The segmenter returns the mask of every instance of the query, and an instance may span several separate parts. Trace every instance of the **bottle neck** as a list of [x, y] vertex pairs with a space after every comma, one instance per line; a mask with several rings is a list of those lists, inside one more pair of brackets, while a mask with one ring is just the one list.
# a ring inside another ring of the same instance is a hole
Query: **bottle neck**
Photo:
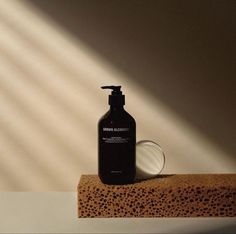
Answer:
[[124, 110], [124, 106], [122, 105], [110, 105], [110, 111], [120, 111]]

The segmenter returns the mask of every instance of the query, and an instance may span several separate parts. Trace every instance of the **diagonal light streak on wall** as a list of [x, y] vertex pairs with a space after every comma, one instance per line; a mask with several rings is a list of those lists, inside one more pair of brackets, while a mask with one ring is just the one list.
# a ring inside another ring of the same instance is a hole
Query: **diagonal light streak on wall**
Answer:
[[[69, 109], [75, 117], [82, 121], [90, 123], [92, 118], [90, 114], [92, 114], [90, 104], [93, 103], [95, 104], [92, 110], [96, 112], [99, 110], [99, 105], [101, 106], [100, 102], [94, 99], [91, 91], [88, 87], [84, 87], [80, 85], [76, 87], [69, 82], [71, 75], [66, 72], [59, 66], [55, 65], [55, 63], [46, 56], [34, 48], [29, 47], [29, 42], [24, 40], [15, 32], [7, 27], [4, 23], [0, 23], [1, 31], [6, 32], [1, 37], [1, 45], [2, 43], [1, 54], [2, 54], [9, 59], [11, 63], [18, 67], [22, 72], [26, 73], [24, 77], [26, 81], [35, 84], [39, 88], [41, 88], [45, 93], [49, 93], [50, 98], [55, 98], [57, 103], [59, 102], [64, 107]], [[80, 114], [83, 110], [88, 114], [85, 119], [85, 117], [81, 115], [77, 115], [78, 111]], [[76, 102], [77, 106], [70, 105]], [[82, 76], [80, 75], [75, 79], [78, 79]], [[23, 59], [19, 59], [20, 56]]]
[[[11, 101], [3, 96], [1, 91], [0, 101], [1, 109], [0, 118], [1, 132], [6, 139], [12, 144], [8, 145], [4, 144], [3, 149], [7, 148], [16, 149], [15, 153], [7, 158], [12, 164], [17, 165], [18, 170], [12, 170], [14, 174], [23, 171], [27, 171], [33, 174], [29, 177], [22, 178], [23, 183], [29, 179], [35, 178], [35, 189], [43, 183], [41, 181], [44, 177], [44, 183], [46, 184], [50, 183], [51, 187], [55, 189], [55, 184], [66, 185], [66, 179], [72, 178], [69, 171], [64, 167], [62, 155], [58, 150], [61, 146], [54, 145], [47, 141], [48, 137], [41, 134], [36, 125], [32, 123], [29, 118], [25, 117], [19, 109], [15, 107], [15, 104]], [[67, 162], [73, 172], [73, 165], [69, 164], [70, 160], [68, 155]]]
[[[79, 75], [79, 79], [74, 77], [74, 79], [81, 85], [83, 84], [92, 91], [97, 92], [96, 82], [94, 85], [94, 78], [98, 82], [102, 83], [107, 80], [111, 79], [110, 75], [115, 70], [111, 67], [107, 66], [105, 71], [103, 67], [104, 63], [101, 58], [91, 51], [81, 43], [79, 47], [77, 45], [77, 40], [70, 35], [63, 35], [66, 33], [56, 24], [55, 24], [49, 19], [35, 8], [30, 7], [26, 4], [20, 3], [16, 1], [11, 1], [6, 4], [2, 4], [0, 14], [14, 29], [30, 43], [37, 48], [39, 53], [43, 53], [45, 55], [58, 65], [57, 70], [61, 67], [69, 73], [76, 75]], [[43, 16], [44, 20], [37, 16], [39, 15]], [[91, 55], [93, 58], [91, 61]], [[68, 79], [65, 76], [64, 79]], [[50, 25], [47, 23], [50, 22]]]
[[[77, 123], [82, 122], [86, 123], [87, 122], [91, 124], [92, 114], [91, 110], [97, 111], [98, 107], [91, 108], [91, 103], [94, 103], [94, 97], [93, 100], [90, 96], [90, 90], [86, 90], [80, 87], [76, 88], [72, 85], [68, 85], [68, 82], [66, 82], [61, 79], [62, 75], [57, 71], [51, 68], [50, 63], [47, 63], [47, 57], [38, 56], [36, 52], [32, 50], [28, 50], [27, 43], [22, 43], [17, 35], [8, 30], [9, 29], [0, 24], [0, 29], [6, 33], [0, 38], [2, 46], [1, 50], [1, 54], [17, 67], [19, 71], [25, 73], [25, 75], [21, 77], [28, 83], [32, 83], [37, 89], [41, 88], [42, 92], [48, 95], [51, 99], [55, 98], [54, 104], [59, 104], [64, 108], [70, 109], [69, 110], [68, 114], [72, 115], [73, 112], [74, 116], [74, 119]], [[88, 114], [86, 117], [77, 113], [81, 113], [83, 111]], [[69, 79], [69, 75], [63, 74], [66, 77]], [[89, 124], [86, 128], [92, 127]], [[72, 105], [77, 102], [77, 105]], [[85, 126], [81, 125], [82, 129]]]
[[202, 134], [185, 122], [158, 100], [154, 99], [144, 89], [133, 82], [131, 78], [118, 70], [78, 40], [74, 38], [36, 8], [23, 1], [0, 1], [0, 159], [0, 182], [4, 181], [0, 189], [19, 190], [74, 190], [81, 173], [97, 173], [97, 121], [107, 108], [107, 98], [98, 87], [105, 84], [121, 84], [127, 96], [127, 110], [136, 118], [138, 139], [149, 139], [159, 142], [162, 146], [167, 156], [167, 164], [164, 172], [168, 173], [205, 172], [233, 172], [236, 165], [235, 161], [227, 157], [226, 153], [211, 142]]
[[[8, 64], [1, 60], [1, 64], [4, 64], [5, 76], [3, 74], [0, 82], [8, 90], [8, 94], [14, 95], [16, 100], [23, 106], [25, 111], [27, 111], [28, 115], [33, 115], [36, 123], [44, 126], [44, 131], [48, 131], [55, 132], [53, 136], [55, 137], [58, 136], [59, 138], [66, 137], [67, 145], [71, 144], [72, 149], [76, 144], [80, 143], [78, 132], [84, 132], [75, 125], [71, 125], [69, 121], [69, 117], [63, 113], [63, 111], [58, 108], [51, 103], [49, 101], [46, 96], [40, 94], [36, 88], [29, 85], [29, 83], [22, 82], [21, 75], [20, 73], [16, 71], [14, 73], [14, 67]], [[4, 70], [2, 69], [0, 73]], [[87, 135], [84, 133], [85, 137]], [[23, 110], [23, 108], [20, 109]]]
[[[71, 125], [70, 118], [59, 108], [55, 108], [57, 107], [56, 103], [50, 103], [50, 98], [48, 101], [47, 97], [38, 92], [37, 87], [32, 86], [28, 83], [22, 82], [22, 77], [20, 72], [13, 69], [15, 68], [2, 60], [1, 59], [1, 64], [4, 64], [4, 68], [0, 73], [5, 74], [5, 77], [3, 74], [1, 80], [2, 86], [8, 89], [8, 93], [15, 97], [16, 102], [21, 102], [21, 109], [27, 111], [28, 115], [33, 115], [36, 123], [41, 123], [44, 127], [44, 131], [55, 132], [53, 136], [61, 138], [68, 137], [64, 140], [68, 141], [67, 145], [71, 145], [72, 149], [76, 147], [79, 142], [80, 144], [80, 138], [78, 134], [83, 132], [83, 129], [79, 128], [74, 121], [74, 125]], [[86, 131], [82, 134], [87, 137]], [[54, 121], [51, 123], [52, 119]], [[58, 120], [58, 116], [60, 117]], [[2, 71], [5, 70], [5, 72]]]

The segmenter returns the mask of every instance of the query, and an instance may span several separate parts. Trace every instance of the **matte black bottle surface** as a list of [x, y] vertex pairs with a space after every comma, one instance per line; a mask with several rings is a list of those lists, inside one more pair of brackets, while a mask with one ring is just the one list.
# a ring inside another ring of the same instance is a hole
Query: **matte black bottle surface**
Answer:
[[121, 86], [105, 86], [101, 88], [108, 88], [113, 90], [111, 95], [109, 95], [109, 100], [110, 110], [99, 120], [98, 127], [98, 166], [99, 176], [102, 182], [106, 184], [126, 184], [134, 182], [136, 169], [135, 164], [136, 127], [136, 124], [134, 119], [130, 114], [125, 111], [123, 107], [125, 103], [124, 96], [120, 90]]

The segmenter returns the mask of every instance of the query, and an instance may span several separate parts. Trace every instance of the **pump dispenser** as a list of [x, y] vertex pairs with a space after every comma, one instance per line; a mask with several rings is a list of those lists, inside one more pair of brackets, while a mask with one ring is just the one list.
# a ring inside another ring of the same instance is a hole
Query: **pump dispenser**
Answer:
[[108, 103], [110, 107], [109, 111], [99, 120], [98, 127], [98, 173], [100, 178], [103, 183], [108, 184], [128, 184], [134, 182], [136, 169], [135, 164], [135, 155], [136, 133], [136, 124], [134, 119], [129, 113], [124, 110], [125, 101], [125, 97], [122, 93], [121, 86], [102, 86], [101, 89], [111, 89], [112, 91], [108, 99]]
[[125, 105], [125, 97], [126, 96], [122, 95], [121, 86], [103, 86], [100, 88], [105, 89], [112, 89], [111, 95], [109, 95], [108, 104], [112, 106], [121, 106]]

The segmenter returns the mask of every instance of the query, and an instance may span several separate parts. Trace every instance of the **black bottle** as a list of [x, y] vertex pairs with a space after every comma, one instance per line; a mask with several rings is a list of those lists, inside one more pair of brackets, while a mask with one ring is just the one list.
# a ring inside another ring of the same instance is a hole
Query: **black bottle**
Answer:
[[108, 184], [128, 184], [134, 182], [136, 170], [135, 163], [136, 128], [136, 124], [134, 118], [130, 114], [125, 111], [123, 107], [125, 104], [125, 97], [120, 90], [122, 86], [103, 86], [102, 89], [112, 89], [112, 93], [109, 96], [109, 100], [110, 110], [99, 120], [98, 127], [98, 173], [100, 178], [103, 183]]

